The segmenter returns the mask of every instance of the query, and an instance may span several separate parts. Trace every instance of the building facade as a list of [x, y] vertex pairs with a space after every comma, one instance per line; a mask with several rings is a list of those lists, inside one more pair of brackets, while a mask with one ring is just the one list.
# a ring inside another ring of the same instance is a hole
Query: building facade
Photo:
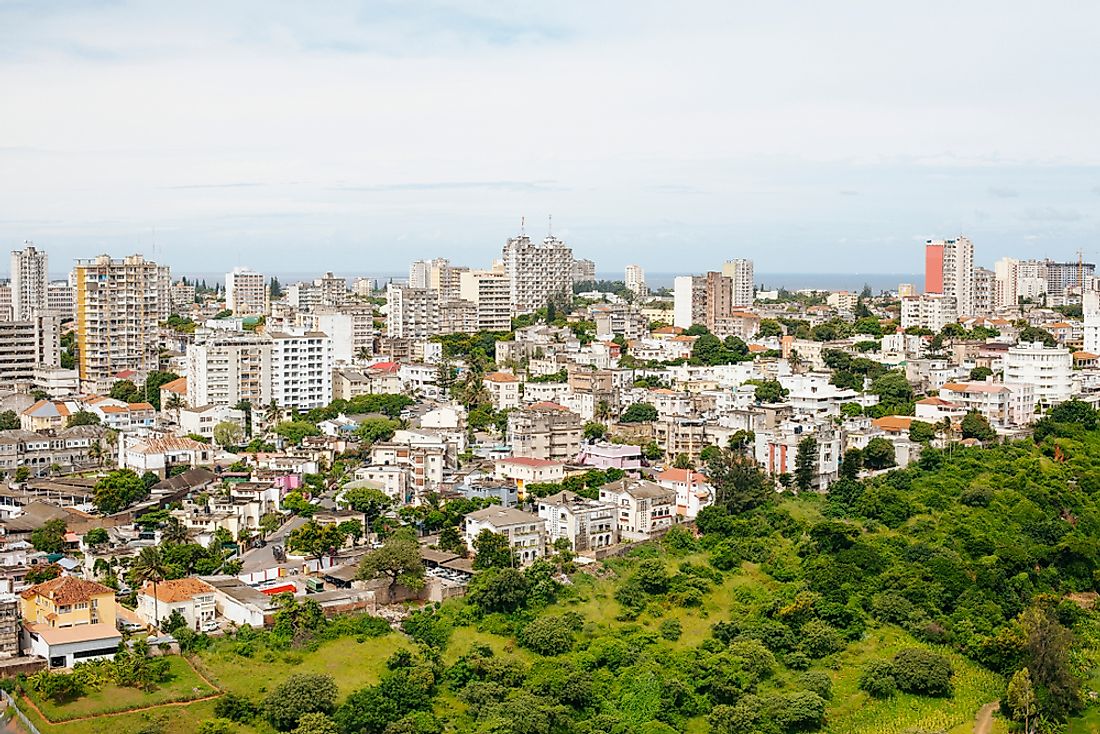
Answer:
[[238, 316], [261, 315], [268, 313], [268, 291], [265, 276], [248, 268], [238, 266], [225, 275], [225, 294], [226, 308]]
[[46, 252], [38, 250], [33, 244], [28, 242], [24, 250], [12, 252], [10, 261], [12, 319], [18, 321], [28, 321], [36, 315], [46, 310], [48, 306], [48, 256]]
[[513, 315], [529, 313], [547, 305], [551, 298], [571, 295], [573, 279], [573, 251], [562, 241], [549, 235], [540, 243], [534, 243], [526, 234], [507, 240], [503, 248], [504, 269], [509, 282], [511, 308]]

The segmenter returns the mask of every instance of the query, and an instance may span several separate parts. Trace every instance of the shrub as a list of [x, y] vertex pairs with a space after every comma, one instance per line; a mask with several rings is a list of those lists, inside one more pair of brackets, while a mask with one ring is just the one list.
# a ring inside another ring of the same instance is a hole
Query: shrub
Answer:
[[337, 696], [337, 688], [334, 680], [331, 676], [318, 674], [294, 674], [270, 693], [264, 700], [263, 709], [266, 717], [273, 727], [280, 731], [288, 731], [296, 727], [301, 716], [307, 713], [331, 713], [335, 708]]
[[918, 648], [910, 648], [899, 651], [895, 656], [893, 663], [893, 674], [899, 690], [920, 695], [935, 696], [950, 696], [953, 670], [949, 661], [942, 655]]
[[896, 693], [897, 685], [892, 664], [885, 661], [873, 661], [866, 665], [860, 675], [857, 686], [874, 698], [888, 698]]
[[253, 720], [259, 712], [259, 707], [250, 700], [232, 693], [227, 693], [216, 700], [214, 707], [214, 713], [216, 717], [239, 723], [247, 723]]
[[538, 618], [526, 625], [519, 633], [518, 640], [523, 646], [539, 654], [548, 656], [561, 654], [569, 652], [573, 645], [573, 634], [565, 622], [559, 617], [548, 616]]
[[805, 688], [815, 693], [825, 700], [830, 700], [832, 697], [832, 682], [830, 677], [825, 671], [817, 670], [812, 670], [801, 673], [798, 677], [799, 683]]
[[233, 730], [231, 722], [224, 719], [216, 718], [201, 722], [197, 730], [197, 734], [230, 734]]
[[659, 633], [664, 640], [675, 641], [681, 637], [682, 631], [682, 626], [679, 620], [675, 619], [666, 619], [660, 624]]

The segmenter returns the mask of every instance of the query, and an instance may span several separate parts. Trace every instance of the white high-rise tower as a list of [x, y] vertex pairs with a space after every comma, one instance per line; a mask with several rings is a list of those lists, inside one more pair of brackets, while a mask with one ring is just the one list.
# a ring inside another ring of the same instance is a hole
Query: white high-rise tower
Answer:
[[27, 247], [21, 251], [11, 251], [11, 291], [12, 317], [14, 321], [29, 321], [38, 313], [46, 310], [48, 306], [48, 254], [35, 248], [34, 243], [26, 242]]

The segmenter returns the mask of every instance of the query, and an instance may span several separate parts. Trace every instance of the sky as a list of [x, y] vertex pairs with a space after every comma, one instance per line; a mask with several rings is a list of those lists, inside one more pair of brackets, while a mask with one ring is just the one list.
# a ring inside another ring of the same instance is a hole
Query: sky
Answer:
[[752, 258], [758, 272], [908, 273], [922, 270], [921, 242], [965, 233], [974, 240], [979, 265], [1004, 256], [1100, 260], [1100, 100], [1094, 75], [1100, 66], [1100, 4], [1079, 2], [761, 2], [387, 1], [297, 3], [257, 0], [166, 2], [0, 0], [0, 248], [32, 241], [50, 253], [51, 271], [65, 272], [75, 257], [141, 252], [182, 272], [219, 272], [240, 264], [271, 272], [377, 273], [404, 270], [411, 259], [444, 256], [471, 266], [488, 266], [525, 217], [527, 233], [541, 239], [549, 229], [606, 272], [634, 262], [655, 273], [703, 271], [736, 256]]

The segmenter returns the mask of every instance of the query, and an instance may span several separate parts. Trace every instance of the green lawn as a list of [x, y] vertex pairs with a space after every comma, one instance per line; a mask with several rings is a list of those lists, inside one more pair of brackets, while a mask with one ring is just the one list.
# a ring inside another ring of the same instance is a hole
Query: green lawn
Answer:
[[110, 684], [97, 691], [92, 691], [73, 702], [61, 705], [33, 694], [34, 702], [49, 720], [57, 722], [173, 702], [190, 701], [216, 694], [217, 690], [202, 680], [185, 658], [173, 655], [167, 657], [170, 664], [170, 678], [159, 686], [155, 691], [147, 693], [135, 688], [122, 687]]
[[[262, 649], [252, 658], [241, 657], [227, 650], [218, 649], [202, 653], [196, 662], [203, 674], [222, 689], [258, 700], [268, 691], [294, 673], [325, 673], [333, 675], [342, 695], [376, 682], [386, 660], [395, 650], [412, 645], [403, 636], [392, 633], [383, 637], [366, 639], [360, 644], [353, 638], [327, 642], [312, 652], [268, 652]], [[25, 712], [44, 734], [138, 734], [145, 731], [156, 731], [160, 734], [194, 734], [202, 721], [213, 718], [214, 700], [198, 701], [176, 706], [156, 706], [174, 697], [168, 691], [178, 689], [175, 680], [156, 692], [148, 694], [132, 689], [109, 688], [48, 712], [70, 718], [106, 711], [157, 705], [151, 710], [106, 716], [51, 725], [24, 707]], [[256, 727], [236, 726], [236, 732], [266, 734], [271, 731], [267, 723], [259, 722]], [[193, 681], [202, 682], [183, 658], [173, 657], [173, 670], [186, 668]], [[105, 700], [113, 700], [115, 705], [105, 706]], [[103, 699], [109, 691], [114, 699]], [[117, 703], [123, 699], [128, 702], [124, 705]], [[205, 696], [213, 691], [207, 687]]]

